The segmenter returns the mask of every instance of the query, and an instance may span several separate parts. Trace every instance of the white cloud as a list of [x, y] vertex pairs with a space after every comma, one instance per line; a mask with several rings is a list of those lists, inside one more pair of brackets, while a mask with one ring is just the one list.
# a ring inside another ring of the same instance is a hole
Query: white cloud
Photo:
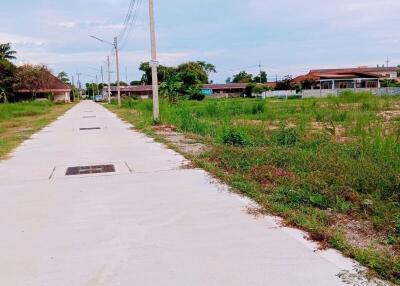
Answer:
[[46, 45], [48, 41], [43, 39], [39, 38], [14, 34], [0, 33], [0, 42], [4, 43], [8, 43], [20, 45], [28, 45], [40, 47]]

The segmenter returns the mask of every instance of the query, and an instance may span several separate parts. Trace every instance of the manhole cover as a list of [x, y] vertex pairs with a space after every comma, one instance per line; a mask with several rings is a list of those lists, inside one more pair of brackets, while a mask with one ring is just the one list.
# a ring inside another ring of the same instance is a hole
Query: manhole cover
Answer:
[[81, 131], [94, 130], [99, 130], [102, 128], [98, 127], [89, 127], [87, 128], [80, 128]]
[[116, 171], [114, 165], [110, 164], [111, 165], [103, 165], [85, 166], [69, 167], [66, 172], [66, 176], [81, 175], [95, 174], [108, 173], [113, 173]]

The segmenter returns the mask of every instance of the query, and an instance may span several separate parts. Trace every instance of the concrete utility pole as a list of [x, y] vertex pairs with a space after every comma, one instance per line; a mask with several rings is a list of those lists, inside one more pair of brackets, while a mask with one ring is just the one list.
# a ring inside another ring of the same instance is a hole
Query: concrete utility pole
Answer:
[[158, 63], [157, 61], [156, 42], [155, 26], [154, 19], [154, 0], [149, 0], [149, 8], [150, 24], [151, 52], [151, 59], [152, 77], [153, 99], [153, 120], [157, 122], [158, 121], [160, 120], [159, 107], [159, 97], [157, 69]]
[[126, 84], [128, 84], [129, 86], [128, 79], [128, 69], [126, 65], [125, 68], [125, 72], [126, 80]]
[[387, 57], [386, 64], [387, 69], [389, 66], [390, 60], [389, 62], [389, 57]]
[[111, 57], [107, 56], [107, 60], [108, 72], [108, 103], [111, 103], [111, 79], [110, 62], [110, 58]]
[[80, 77], [81, 73], [77, 73], [78, 80], [77, 84], [78, 92], [78, 97], [80, 100], [81, 96], [81, 86]]
[[119, 68], [119, 63], [118, 44], [118, 38], [116, 37], [114, 37], [114, 42], [112, 43], [101, 39], [92, 35], [89, 36], [103, 43], [105, 43], [113, 46], [115, 50], [116, 59], [117, 77], [117, 82], [118, 100], [118, 105], [121, 106], [120, 87]]
[[116, 36], [114, 39], [114, 44], [116, 56], [116, 60], [117, 76], [117, 91], [118, 105], [120, 108], [121, 104], [120, 85], [120, 79], [119, 66], [119, 62], [118, 45], [118, 39]]
[[260, 61], [259, 65], [260, 77], [259, 75], [260, 79], [259, 82], [260, 80], [260, 85], [262, 82], [261, 76], [262, 70], [262, 66]]

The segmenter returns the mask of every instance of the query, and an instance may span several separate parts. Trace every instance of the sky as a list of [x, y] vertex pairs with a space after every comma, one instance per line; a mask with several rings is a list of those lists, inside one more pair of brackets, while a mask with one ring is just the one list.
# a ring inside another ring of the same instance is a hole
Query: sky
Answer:
[[[297, 75], [306, 73], [311, 69], [384, 65], [388, 56], [391, 65], [400, 65], [400, 19], [397, 14], [400, 9], [400, 0], [278, 0], [154, 0], [156, 25], [158, 58], [162, 65], [177, 65], [188, 60], [203, 60], [216, 65], [218, 73], [212, 75], [211, 79], [217, 83], [225, 82], [226, 78], [243, 70], [256, 75], [259, 71], [258, 64], [267, 72], [269, 80], [280, 79], [286, 75]], [[81, 82], [91, 82], [97, 74], [100, 80], [100, 65], [106, 70], [106, 55], [112, 55], [111, 47], [88, 37], [92, 35], [110, 41], [121, 32], [130, 0], [2, 0], [0, 14], [0, 43], [10, 42], [18, 54], [17, 64], [47, 64], [55, 74], [65, 70], [70, 76], [82, 73]], [[148, 0], [142, 0], [133, 29], [122, 45], [120, 55], [121, 80], [139, 80], [142, 74], [138, 69], [140, 63], [150, 59]], [[112, 56], [112, 80], [115, 81], [115, 60]]]

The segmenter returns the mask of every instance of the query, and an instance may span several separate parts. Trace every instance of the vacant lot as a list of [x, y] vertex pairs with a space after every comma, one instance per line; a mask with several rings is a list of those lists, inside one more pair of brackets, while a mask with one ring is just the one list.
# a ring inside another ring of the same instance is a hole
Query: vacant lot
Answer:
[[71, 105], [57, 104], [49, 102], [24, 102], [26, 103], [4, 104], [0, 104], [0, 160], [5, 158], [8, 153], [33, 134], [48, 124], [71, 107]]
[[[365, 94], [346, 93], [342, 96], [323, 99], [295, 100], [282, 101], [276, 100], [208, 100], [201, 102], [182, 101], [175, 105], [165, 102], [161, 103], [162, 124], [169, 125], [168, 129], [176, 129], [208, 146], [207, 151], [199, 155], [187, 154], [195, 163], [209, 171], [239, 191], [257, 201], [263, 209], [256, 211], [275, 214], [284, 218], [287, 224], [307, 230], [312, 238], [320, 242], [322, 247], [329, 245], [356, 259], [382, 277], [395, 282], [400, 282], [400, 97], [380, 98]], [[139, 129], [151, 134], [154, 130], [151, 117], [152, 102], [128, 100], [123, 102], [123, 108], [109, 107], [122, 117], [131, 122]]]

